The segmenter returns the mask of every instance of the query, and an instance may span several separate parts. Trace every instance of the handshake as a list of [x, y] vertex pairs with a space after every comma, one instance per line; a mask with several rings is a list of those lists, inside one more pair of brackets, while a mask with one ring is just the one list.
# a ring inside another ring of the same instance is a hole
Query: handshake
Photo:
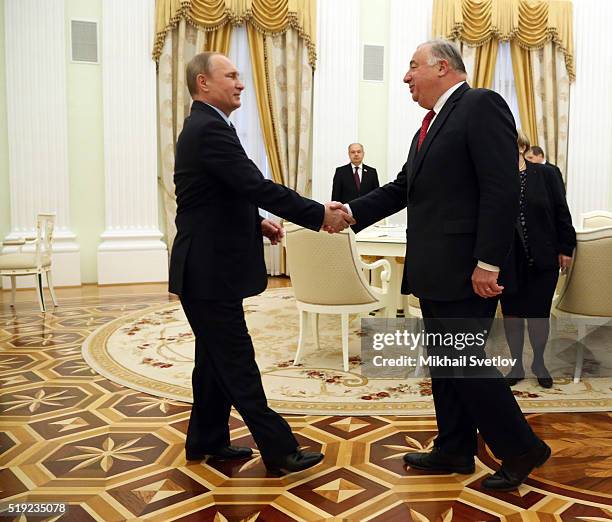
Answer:
[[325, 204], [325, 211], [323, 223], [321, 229], [331, 234], [341, 231], [356, 223], [352, 216], [348, 213], [346, 207], [340, 202], [333, 201]]
[[[345, 206], [339, 202], [329, 202], [324, 205], [325, 209], [324, 219], [322, 224], [321, 229], [329, 233], [334, 233], [339, 232], [356, 223], [356, 222], [347, 211]], [[261, 228], [263, 235], [269, 239], [272, 245], [278, 244], [284, 236], [284, 230], [281, 224], [269, 219], [263, 219], [261, 223]]]

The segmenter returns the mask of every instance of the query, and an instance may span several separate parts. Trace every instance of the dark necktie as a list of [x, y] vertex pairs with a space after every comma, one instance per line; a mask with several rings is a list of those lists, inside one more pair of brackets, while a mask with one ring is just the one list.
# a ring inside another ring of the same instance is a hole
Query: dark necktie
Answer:
[[356, 186], [358, 191], [360, 190], [360, 182], [358, 168], [360, 167], [355, 166], [353, 175], [355, 183]]
[[430, 110], [423, 119], [421, 128], [418, 139], [417, 150], [419, 150], [425, 138], [430, 124], [436, 113], [432, 110]]

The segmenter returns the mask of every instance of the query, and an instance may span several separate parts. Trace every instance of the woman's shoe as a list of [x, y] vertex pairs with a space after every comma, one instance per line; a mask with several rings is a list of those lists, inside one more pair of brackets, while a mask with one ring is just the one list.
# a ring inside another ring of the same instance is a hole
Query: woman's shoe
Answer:
[[540, 386], [544, 388], [548, 389], [552, 388], [553, 384], [553, 380], [548, 371], [545, 367], [542, 367], [538, 369], [532, 369], [533, 373], [537, 376], [537, 380]]
[[548, 389], [552, 388], [553, 384], [553, 379], [550, 377], [538, 377], [537, 380], [540, 386], [544, 388]]

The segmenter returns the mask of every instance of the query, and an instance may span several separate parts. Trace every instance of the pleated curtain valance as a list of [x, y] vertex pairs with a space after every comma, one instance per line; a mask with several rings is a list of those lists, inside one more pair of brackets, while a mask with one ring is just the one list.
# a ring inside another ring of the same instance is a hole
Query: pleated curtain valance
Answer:
[[552, 41], [562, 50], [570, 82], [575, 79], [572, 22], [572, 0], [433, 0], [433, 36], [462, 41], [471, 46], [481, 46], [493, 39], [515, 41], [522, 47], [529, 50], [541, 49], [548, 41]]
[[180, 19], [184, 19], [191, 24], [206, 31], [213, 31], [227, 24], [236, 25], [247, 23], [264, 35], [276, 35], [285, 33], [289, 29], [295, 29], [307, 45], [310, 66], [314, 69], [316, 60], [315, 34], [316, 26], [316, 0], [156, 0], [156, 35], [153, 51], [153, 59], [158, 62], [168, 31], [177, 25]]

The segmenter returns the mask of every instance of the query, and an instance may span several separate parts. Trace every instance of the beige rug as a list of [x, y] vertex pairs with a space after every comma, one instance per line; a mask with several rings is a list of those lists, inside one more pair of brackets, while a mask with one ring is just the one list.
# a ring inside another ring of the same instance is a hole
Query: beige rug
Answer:
[[[320, 349], [316, 352], [312, 343], [306, 345], [306, 353], [299, 368], [292, 366], [298, 335], [298, 315], [291, 288], [268, 290], [262, 295], [246, 299], [244, 303], [247, 322], [255, 346], [257, 361], [262, 373], [264, 386], [271, 406], [282, 413], [358, 415], [421, 415], [434, 413], [429, 379], [392, 380], [364, 378], [360, 372], [360, 342], [358, 321], [353, 321], [350, 337], [351, 367], [349, 372], [342, 371], [339, 317], [322, 316], [320, 322]], [[191, 373], [193, 365], [194, 339], [179, 302], [152, 307], [114, 320], [100, 327], [88, 337], [83, 346], [83, 356], [93, 369], [114, 382], [160, 397], [191, 402]], [[555, 379], [553, 388], [545, 391], [533, 381], [527, 380], [512, 388], [524, 412], [586, 411], [608, 411], [612, 409], [612, 379], [584, 379], [575, 385], [570, 378]]]

